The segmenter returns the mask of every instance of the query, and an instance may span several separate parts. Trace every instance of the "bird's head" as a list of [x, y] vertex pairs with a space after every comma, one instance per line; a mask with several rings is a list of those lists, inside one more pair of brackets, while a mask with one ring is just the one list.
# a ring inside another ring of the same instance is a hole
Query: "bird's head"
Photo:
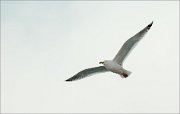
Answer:
[[111, 60], [106, 60], [99, 62], [99, 64], [104, 64], [102, 65], [108, 64], [112, 62]]
[[101, 61], [100, 63], [99, 61], [99, 64], [103, 64], [105, 63]]

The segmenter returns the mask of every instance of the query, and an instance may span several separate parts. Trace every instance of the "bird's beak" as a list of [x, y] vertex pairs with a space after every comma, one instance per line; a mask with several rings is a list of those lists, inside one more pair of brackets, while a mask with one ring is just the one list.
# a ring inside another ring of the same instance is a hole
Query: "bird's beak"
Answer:
[[99, 64], [103, 64], [105, 62], [99, 62]]

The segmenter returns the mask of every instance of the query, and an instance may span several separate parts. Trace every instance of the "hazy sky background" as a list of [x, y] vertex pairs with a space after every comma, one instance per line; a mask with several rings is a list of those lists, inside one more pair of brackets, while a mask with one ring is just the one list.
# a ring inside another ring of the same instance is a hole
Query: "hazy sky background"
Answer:
[[[86, 113], [100, 112], [107, 113], [134, 113], [157, 112], [161, 113], [168, 112], [178, 113], [179, 89], [179, 11], [178, 1], [51, 1], [30, 1], [25, 2], [1, 1], [1, 93], [1, 102], [2, 112], [50, 112], [63, 113], [67, 112]], [[91, 67], [98, 66], [98, 62], [113, 58], [126, 40], [149, 24], [152, 21], [154, 21], [152, 28], [132, 52], [126, 60], [124, 64], [124, 68], [132, 72], [129, 78], [123, 79], [118, 75], [110, 72], [95, 75], [78, 81], [70, 82], [65, 82], [66, 79], [72, 76], [81, 70]]]

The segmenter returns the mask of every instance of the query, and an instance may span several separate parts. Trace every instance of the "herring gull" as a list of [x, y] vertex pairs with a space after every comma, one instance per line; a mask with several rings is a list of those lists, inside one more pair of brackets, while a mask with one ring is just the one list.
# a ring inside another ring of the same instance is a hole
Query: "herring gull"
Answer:
[[118, 74], [123, 78], [127, 78], [131, 73], [131, 72], [127, 70], [122, 67], [123, 66], [123, 62], [127, 56], [130, 52], [140, 40], [141, 40], [151, 27], [153, 23], [153, 20], [151, 23], [139, 32], [127, 40], [123, 45], [117, 54], [114, 58], [113, 60], [106, 60], [102, 62], [99, 62], [99, 64], [103, 64], [103, 66], [95, 67], [86, 69], [81, 71], [72, 77], [66, 80], [67, 81], [72, 81], [81, 79], [86, 77], [97, 73], [101, 73], [105, 72], [110, 71], [114, 73]]

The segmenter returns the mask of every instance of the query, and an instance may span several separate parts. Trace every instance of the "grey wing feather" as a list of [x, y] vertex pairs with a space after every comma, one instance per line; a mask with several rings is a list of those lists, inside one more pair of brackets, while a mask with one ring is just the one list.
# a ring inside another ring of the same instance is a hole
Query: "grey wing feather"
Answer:
[[119, 64], [122, 65], [124, 60], [128, 55], [130, 52], [136, 45], [143, 37], [148, 31], [151, 27], [153, 23], [153, 22], [151, 23], [139, 32], [125, 42], [117, 54], [113, 60], [114, 61]]
[[81, 71], [72, 77], [66, 80], [67, 81], [72, 81], [81, 79], [96, 73], [99, 73], [109, 71], [103, 66], [98, 66], [100, 67], [89, 68]]

